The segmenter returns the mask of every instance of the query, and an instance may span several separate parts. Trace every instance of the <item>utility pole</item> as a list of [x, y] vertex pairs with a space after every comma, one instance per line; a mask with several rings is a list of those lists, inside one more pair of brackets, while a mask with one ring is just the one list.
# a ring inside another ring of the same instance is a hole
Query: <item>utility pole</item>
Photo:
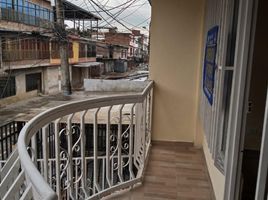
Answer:
[[55, 26], [56, 34], [58, 37], [59, 44], [60, 50], [61, 70], [61, 86], [63, 94], [64, 95], [71, 95], [72, 91], [71, 90], [70, 73], [69, 66], [69, 54], [68, 41], [67, 34], [65, 29], [64, 20], [64, 11], [63, 4], [62, 0], [56, 0], [56, 22]]

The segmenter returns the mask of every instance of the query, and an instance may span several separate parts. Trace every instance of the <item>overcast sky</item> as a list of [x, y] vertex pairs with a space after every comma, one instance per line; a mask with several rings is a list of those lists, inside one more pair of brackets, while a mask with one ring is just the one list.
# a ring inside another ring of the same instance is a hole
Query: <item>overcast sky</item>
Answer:
[[[90, 0], [67, 0], [101, 17], [106, 19], [99, 22], [99, 26], [112, 27], [118, 27], [119, 31], [124, 32], [130, 32], [126, 29], [140, 29], [143, 33], [148, 34], [151, 12], [151, 7], [148, 0], [93, 0], [96, 4], [95, 4]], [[117, 17], [115, 18], [126, 26], [121, 25], [104, 12], [101, 10], [103, 9], [108, 11], [112, 15]], [[97, 3], [101, 8], [98, 8]]]

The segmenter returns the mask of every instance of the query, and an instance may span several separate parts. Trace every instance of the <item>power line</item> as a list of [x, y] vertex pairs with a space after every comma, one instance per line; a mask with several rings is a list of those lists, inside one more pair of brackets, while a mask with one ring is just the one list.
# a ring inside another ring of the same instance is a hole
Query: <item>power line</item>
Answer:
[[105, 10], [100, 6], [93, 0], [87, 0], [90, 2], [91, 1], [93, 3], [99, 8], [103, 11], [109, 16], [112, 18], [124, 27], [130, 31], [132, 31], [132, 30], [128, 28], [128, 27], [113, 16], [108, 12]]
[[[115, 18], [119, 16], [120, 15], [133, 4], [138, 0], [132, 0], [132, 2], [128, 5], [127, 5], [124, 7], [119, 11], [113, 15], [114, 17]], [[111, 23], [115, 20], [113, 19], [109, 22]], [[110, 13], [109, 10], [108, 12]]]

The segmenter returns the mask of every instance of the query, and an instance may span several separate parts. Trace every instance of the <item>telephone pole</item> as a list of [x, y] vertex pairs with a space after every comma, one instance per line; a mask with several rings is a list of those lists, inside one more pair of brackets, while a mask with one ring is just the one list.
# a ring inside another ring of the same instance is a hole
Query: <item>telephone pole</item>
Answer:
[[58, 38], [60, 51], [61, 69], [61, 86], [63, 94], [64, 95], [71, 95], [72, 91], [71, 90], [70, 73], [69, 66], [69, 54], [68, 41], [67, 34], [65, 29], [64, 20], [64, 11], [63, 4], [62, 0], [56, 0], [56, 21], [55, 26], [56, 34]]

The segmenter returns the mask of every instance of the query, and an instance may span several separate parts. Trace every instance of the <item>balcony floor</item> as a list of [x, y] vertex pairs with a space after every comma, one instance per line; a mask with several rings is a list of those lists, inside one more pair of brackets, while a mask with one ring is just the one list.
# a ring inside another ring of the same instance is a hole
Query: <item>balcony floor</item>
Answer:
[[202, 150], [196, 148], [187, 144], [154, 143], [151, 149], [147, 168], [144, 181], [142, 185], [128, 192], [124, 192], [122, 195], [109, 198], [111, 200], [172, 200], [176, 199], [181, 200], [215, 200], [211, 183], [209, 177]]

